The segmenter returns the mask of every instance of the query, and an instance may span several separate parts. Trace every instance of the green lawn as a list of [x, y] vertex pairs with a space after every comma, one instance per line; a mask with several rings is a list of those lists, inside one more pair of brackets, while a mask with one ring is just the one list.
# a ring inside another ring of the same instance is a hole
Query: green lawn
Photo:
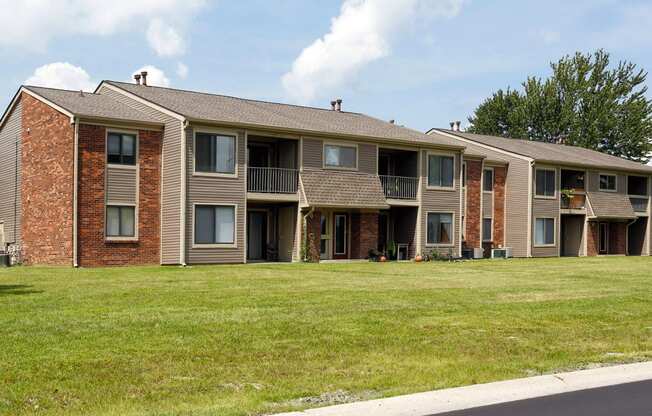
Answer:
[[604, 363], [640, 361], [652, 359], [652, 258], [605, 258], [515, 260], [448, 263], [375, 263], [213, 266], [209, 267], [157, 267], [98, 269], [18, 268], [0, 269], [0, 414], [147, 415], [245, 415], [270, 413], [357, 399], [366, 399], [525, 376]]

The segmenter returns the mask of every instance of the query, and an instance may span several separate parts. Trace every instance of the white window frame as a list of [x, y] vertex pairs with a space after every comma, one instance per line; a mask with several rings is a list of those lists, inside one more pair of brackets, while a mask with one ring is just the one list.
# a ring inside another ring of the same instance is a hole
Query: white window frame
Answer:
[[[426, 170], [425, 175], [426, 185], [426, 189], [431, 190], [455, 191], [456, 187], [457, 180], [456, 176], [457, 166], [457, 154], [452, 152], [446, 152], [428, 151], [426, 155]], [[429, 172], [430, 156], [444, 156], [453, 158], [453, 182], [451, 187], [438, 186], [434, 186], [429, 184]], [[443, 213], [448, 213], [446, 212], [440, 212]]]
[[[495, 186], [495, 171], [494, 167], [487, 167], [485, 166], [482, 171], [482, 189], [483, 193], [489, 194], [493, 194]], [[490, 191], [485, 190], [485, 172], [489, 169], [492, 173], [492, 190]]]
[[[357, 143], [351, 143], [331, 141], [324, 141], [322, 144], [322, 169], [334, 170], [355, 171], [359, 171], [359, 147]], [[343, 147], [354, 148], [356, 153], [355, 162], [355, 167], [343, 167], [327, 165], [326, 162], [326, 150], [325, 150], [327, 146]]]
[[[456, 243], [455, 236], [456, 216], [454, 211], [426, 211], [425, 215], [425, 232], [426, 242], [425, 247], [440, 247], [444, 248], [455, 247], [455, 241]], [[452, 216], [451, 243], [432, 243], [428, 241], [428, 214], [451, 214]]]
[[[138, 203], [112, 202], [106, 200], [104, 208], [104, 225], [103, 229], [104, 239], [107, 242], [137, 242], [139, 238], [139, 222]], [[107, 233], [108, 207], [130, 207], [134, 208], [134, 236], [109, 236]]]
[[[488, 243], [493, 242], [494, 225], [493, 218], [494, 217], [483, 217], [482, 230], [482, 241]], [[486, 220], [490, 220], [491, 221], [490, 234], [488, 239], [484, 233], [484, 221]]]
[[[105, 128], [105, 144], [104, 161], [107, 168], [118, 169], [133, 170], [137, 170], [139, 166], [139, 153], [140, 149], [139, 136], [139, 131], [137, 130], [120, 129], [110, 128]], [[111, 133], [116, 134], [126, 134], [135, 136], [135, 164], [133, 165], [112, 163], [108, 163], [108, 138]]]
[[[629, 197], [638, 198], [642, 199], [649, 198], [649, 192], [651, 177], [649, 176], [644, 175], [640, 175], [628, 174], [627, 176], [626, 174], [627, 182], [627, 194]], [[631, 177], [635, 177], [646, 178], [647, 180], [647, 187], [646, 191], [648, 192], [648, 195], [642, 195], [634, 194], [630, 193], [629, 188], [629, 178]]]
[[[539, 168], [535, 168], [534, 181], [534, 197], [537, 199], [547, 199], [552, 200], [557, 199], [557, 192], [559, 176], [556, 168], [545, 168], [541, 167]], [[554, 192], [552, 196], [544, 195], [538, 195], [537, 178], [537, 171], [552, 171], [554, 174]]]
[[[193, 202], [192, 207], [191, 221], [192, 231], [192, 243], [191, 247], [194, 249], [225, 248], [237, 248], [238, 246], [237, 242], [238, 238], [238, 204], [213, 202]], [[195, 230], [196, 226], [195, 222], [196, 216], [196, 206], [217, 206], [234, 207], [234, 239], [233, 243], [219, 243], [199, 244], [195, 242]]]
[[[534, 239], [533, 244], [534, 247], [557, 247], [557, 218], [549, 216], [539, 216], [535, 217], [533, 225], [534, 225], [533, 236]], [[553, 222], [553, 244], [537, 244], [536, 231], [537, 227], [536, 226], [536, 222], [540, 219], [551, 219]]]
[[[600, 172], [598, 174], [598, 190], [601, 192], [610, 192], [614, 193], [618, 192], [618, 175], [614, 173], [610, 173]], [[601, 177], [603, 176], [607, 176], [614, 177], [614, 188], [613, 190], [609, 189], [605, 189], [601, 187]]]
[[[239, 136], [237, 132], [233, 130], [223, 129], [214, 129], [202, 127], [200, 128], [193, 129], [192, 162], [193, 170], [192, 175], [195, 176], [211, 177], [226, 178], [238, 178], [239, 152]], [[234, 173], [207, 172], [201, 172], [196, 170], [196, 139], [198, 133], [203, 134], [207, 134], [227, 136], [235, 138], [234, 149]]]

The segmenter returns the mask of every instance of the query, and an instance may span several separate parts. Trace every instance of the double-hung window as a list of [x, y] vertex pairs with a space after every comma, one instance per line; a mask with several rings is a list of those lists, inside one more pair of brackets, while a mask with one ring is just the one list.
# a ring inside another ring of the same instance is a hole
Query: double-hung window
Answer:
[[446, 155], [438, 155], [432, 154], [428, 156], [428, 186], [433, 187], [452, 188], [454, 184], [454, 157]]
[[135, 206], [128, 206], [108, 205], [106, 209], [106, 237], [112, 238], [135, 237]]
[[326, 144], [324, 147], [324, 166], [328, 168], [351, 169], [357, 169], [357, 146], [351, 146]]
[[482, 235], [484, 243], [485, 242], [489, 242], [493, 241], [493, 226], [492, 228], [493, 223], [492, 218], [483, 218]]
[[231, 175], [235, 174], [236, 160], [236, 136], [209, 133], [197, 132], [195, 135], [195, 172]]
[[493, 192], [494, 182], [494, 170], [492, 169], [484, 169], [484, 172], [483, 191], [488, 192]]
[[427, 213], [427, 243], [431, 245], [453, 245], [453, 213]]
[[200, 245], [211, 245], [220, 244], [231, 245], [235, 243], [235, 206], [225, 205], [196, 205], [194, 216], [194, 243]]
[[535, 227], [535, 245], [540, 246], [551, 246], [555, 245], [555, 222], [554, 218], [536, 218]]
[[535, 172], [535, 195], [539, 197], [552, 198], [556, 197], [556, 171], [551, 169], [537, 169]]
[[136, 135], [110, 132], [107, 138], [107, 164], [136, 165]]
[[599, 174], [599, 190], [602, 191], [614, 192], [617, 190], [616, 185], [616, 175], [608, 174]]

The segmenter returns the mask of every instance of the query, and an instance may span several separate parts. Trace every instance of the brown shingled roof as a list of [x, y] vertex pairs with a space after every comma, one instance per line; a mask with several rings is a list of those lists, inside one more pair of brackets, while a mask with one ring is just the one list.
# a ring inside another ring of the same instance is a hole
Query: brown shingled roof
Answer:
[[594, 217], [599, 218], [610, 218], [633, 219], [637, 218], [628, 196], [620, 193], [604, 192], [587, 192], [587, 197]]
[[378, 176], [364, 173], [330, 170], [314, 170], [306, 169], [300, 173], [301, 188], [306, 199], [305, 203], [309, 206], [322, 207], [363, 208], [384, 209], [388, 207], [380, 180]]

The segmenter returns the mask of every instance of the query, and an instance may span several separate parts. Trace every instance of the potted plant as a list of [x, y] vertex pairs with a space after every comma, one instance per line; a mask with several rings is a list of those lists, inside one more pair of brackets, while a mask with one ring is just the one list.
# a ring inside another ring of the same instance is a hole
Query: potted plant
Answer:
[[562, 202], [564, 202], [565, 206], [568, 208], [573, 208], [572, 203], [572, 202], [574, 195], [574, 190], [572, 189], [562, 189], [561, 192]]
[[417, 254], [415, 257], [415, 262], [422, 262], [423, 260], [423, 256], [421, 254]]

